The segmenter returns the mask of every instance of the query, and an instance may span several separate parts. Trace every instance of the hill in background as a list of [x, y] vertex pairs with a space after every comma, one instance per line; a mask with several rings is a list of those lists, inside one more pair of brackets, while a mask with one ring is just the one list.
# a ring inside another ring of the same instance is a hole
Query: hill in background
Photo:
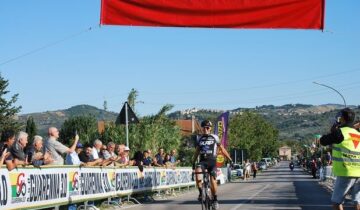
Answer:
[[[288, 104], [282, 106], [266, 105], [253, 108], [241, 108], [230, 110], [230, 117], [235, 114], [240, 114], [247, 110], [256, 112], [262, 116], [276, 127], [279, 131], [280, 139], [294, 139], [298, 140], [309, 139], [313, 139], [315, 134], [323, 134], [328, 132], [330, 127], [334, 121], [334, 118], [339, 109], [344, 107], [341, 105], [333, 104], [319, 105], [319, 106], [299, 104]], [[89, 105], [78, 105], [64, 110], [50, 111], [38, 113], [25, 114], [19, 116], [19, 121], [25, 125], [28, 117], [32, 116], [38, 128], [40, 135], [46, 135], [48, 127], [53, 126], [60, 128], [64, 121], [72, 117], [86, 115], [92, 115], [99, 120], [113, 121], [115, 122], [118, 113], [105, 111]], [[172, 119], [191, 119], [193, 115], [198, 120], [208, 119], [215, 120], [224, 110], [216, 110], [198, 109], [194, 108], [182, 111], [176, 111], [167, 115]], [[349, 106], [354, 109], [357, 115], [360, 116], [360, 106]]]
[[[336, 114], [344, 106], [335, 104], [329, 104], [316, 106], [312, 105], [296, 104], [289, 104], [281, 106], [267, 105], [252, 108], [239, 108], [230, 111], [230, 117], [235, 114], [240, 114], [245, 111], [252, 111], [261, 115], [279, 130], [279, 135], [281, 140], [290, 139], [302, 140], [307, 139], [313, 139], [316, 134], [324, 134], [329, 132], [330, 127], [334, 122]], [[168, 115], [174, 119], [191, 119], [192, 115], [198, 120], [209, 119], [214, 120], [224, 111], [220, 110], [213, 110], [197, 109], [193, 108], [185, 111], [177, 111]], [[360, 106], [350, 106], [350, 108], [354, 109], [357, 116], [360, 116]]]
[[19, 121], [25, 125], [27, 120], [29, 116], [32, 116], [37, 127], [40, 135], [45, 136], [49, 127], [54, 126], [60, 128], [65, 121], [71, 117], [92, 115], [98, 120], [115, 121], [118, 113], [105, 111], [89, 105], [78, 105], [72, 107], [68, 109], [53, 111], [49, 111], [37, 113], [24, 114], [19, 116]]

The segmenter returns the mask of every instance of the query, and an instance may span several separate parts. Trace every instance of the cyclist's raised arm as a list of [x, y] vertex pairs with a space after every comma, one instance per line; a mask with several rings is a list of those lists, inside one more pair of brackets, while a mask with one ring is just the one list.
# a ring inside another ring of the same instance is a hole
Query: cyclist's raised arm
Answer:
[[224, 148], [222, 144], [219, 145], [219, 150], [221, 150], [222, 154], [224, 154], [226, 158], [232, 162], [232, 160], [229, 154], [225, 148]]

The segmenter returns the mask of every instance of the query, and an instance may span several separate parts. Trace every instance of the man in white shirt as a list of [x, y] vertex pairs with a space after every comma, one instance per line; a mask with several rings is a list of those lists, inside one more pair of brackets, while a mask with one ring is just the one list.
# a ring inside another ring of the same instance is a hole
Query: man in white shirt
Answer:
[[102, 143], [99, 139], [96, 139], [94, 142], [92, 150], [92, 154], [91, 155], [93, 160], [96, 160], [100, 158], [99, 155], [100, 152], [103, 144]]
[[76, 147], [76, 150], [73, 152], [69, 153], [66, 155], [65, 164], [68, 165], [79, 165], [83, 162], [81, 162], [78, 155], [79, 155], [81, 151], [82, 153], [83, 147], [83, 145], [79, 142]]

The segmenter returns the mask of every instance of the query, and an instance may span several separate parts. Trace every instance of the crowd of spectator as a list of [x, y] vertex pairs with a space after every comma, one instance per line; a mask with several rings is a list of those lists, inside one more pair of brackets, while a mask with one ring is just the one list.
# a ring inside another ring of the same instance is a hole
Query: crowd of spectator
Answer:
[[91, 166], [112, 166], [119, 167], [138, 166], [141, 170], [145, 167], [161, 167], [172, 168], [177, 166], [180, 161], [176, 158], [176, 150], [174, 149], [167, 153], [161, 147], [154, 156], [150, 149], [143, 151], [135, 151], [133, 158], [130, 158], [130, 148], [123, 144], [117, 144], [110, 142], [104, 145], [101, 140], [97, 139], [92, 144], [84, 144], [80, 143], [79, 136], [76, 134], [69, 148], [58, 141], [59, 135], [58, 129], [54, 127], [50, 127], [48, 131], [48, 137], [45, 139], [38, 135], [34, 136], [33, 141], [33, 145], [28, 145], [28, 133], [21, 131], [17, 134], [12, 130], [5, 130], [1, 133], [0, 152], [1, 157], [0, 166], [6, 165], [7, 169], [11, 170], [19, 166], [33, 165], [35, 167], [40, 167], [43, 165], [68, 165]]

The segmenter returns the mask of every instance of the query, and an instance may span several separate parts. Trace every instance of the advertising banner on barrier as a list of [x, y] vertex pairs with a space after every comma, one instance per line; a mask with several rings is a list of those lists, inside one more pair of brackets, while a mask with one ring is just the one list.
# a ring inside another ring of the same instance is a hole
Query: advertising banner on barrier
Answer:
[[142, 172], [136, 169], [129, 169], [125, 171], [120, 169], [116, 169], [115, 178], [116, 194], [128, 194], [134, 192], [149, 190], [159, 189], [173, 187], [188, 185], [191, 183], [193, 183], [191, 179], [192, 177], [192, 171], [188, 169], [182, 169], [180, 168], [175, 170], [169, 169], [162, 169], [153, 168], [149, 169], [146, 169]]
[[68, 176], [67, 169], [61, 170], [54, 168], [35, 169], [31, 168], [19, 168], [8, 172], [7, 169], [0, 169], [0, 175], [2, 180], [0, 197], [4, 196], [4, 202], [1, 202], [0, 206], [3, 206], [11, 208], [28, 208], [51, 205], [53, 203], [68, 203]]
[[115, 171], [113, 168], [80, 168], [75, 171], [69, 172], [69, 186], [70, 200], [73, 201], [93, 199], [97, 199], [109, 197], [115, 194], [115, 189], [113, 180]]
[[99, 168], [95, 167], [91, 168], [66, 167], [30, 168], [21, 168], [15, 169], [9, 172], [6, 168], [0, 168], [0, 209], [11, 209], [34, 208], [61, 205], [65, 205], [69, 203], [74, 203], [87, 200], [93, 200], [105, 198], [117, 195], [127, 195], [134, 192], [149, 191], [157, 189], [163, 189], [175, 187], [195, 185], [192, 179], [192, 170], [188, 168], [167, 169], [161, 168], [146, 168], [142, 173], [136, 168]]

